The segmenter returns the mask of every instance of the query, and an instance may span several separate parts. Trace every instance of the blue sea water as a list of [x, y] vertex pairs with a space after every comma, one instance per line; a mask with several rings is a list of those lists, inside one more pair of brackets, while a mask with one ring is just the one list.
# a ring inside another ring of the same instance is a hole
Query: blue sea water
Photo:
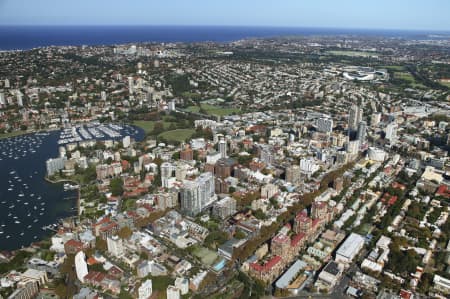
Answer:
[[245, 27], [223, 26], [0, 26], [0, 50], [12, 50], [17, 49], [24, 50], [38, 47], [72, 45], [107, 45], [142, 42], [200, 42], [204, 41], [227, 42], [248, 38], [259, 37], [268, 37], [300, 35], [304, 36], [319, 35], [362, 35], [412, 38], [429, 34], [449, 34], [441, 32], [408, 31], [388, 30], [346, 29], [271, 27]]

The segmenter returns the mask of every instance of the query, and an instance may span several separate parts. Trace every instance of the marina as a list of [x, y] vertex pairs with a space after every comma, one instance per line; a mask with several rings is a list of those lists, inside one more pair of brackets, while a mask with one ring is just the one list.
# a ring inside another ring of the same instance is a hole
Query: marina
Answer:
[[60, 137], [58, 141], [58, 145], [63, 145], [71, 143], [94, 140], [111, 139], [116, 139], [121, 138], [125, 136], [133, 136], [139, 133], [135, 127], [127, 125], [107, 124], [101, 124], [97, 122], [93, 122], [88, 124], [72, 126], [65, 129], [61, 131]]

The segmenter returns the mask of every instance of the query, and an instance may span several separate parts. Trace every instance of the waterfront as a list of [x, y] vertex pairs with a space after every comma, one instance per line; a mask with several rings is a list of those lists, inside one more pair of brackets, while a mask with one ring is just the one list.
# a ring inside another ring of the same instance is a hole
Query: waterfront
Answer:
[[[0, 250], [13, 250], [37, 241], [50, 234], [50, 230], [45, 230], [41, 228], [55, 223], [62, 218], [77, 214], [77, 190], [64, 191], [63, 183], [54, 184], [47, 182], [44, 178], [46, 174], [45, 161], [58, 155], [58, 141], [60, 137], [60, 130], [47, 133], [35, 133], [0, 140], [0, 184]], [[132, 137], [142, 140], [143, 132], [130, 126], [126, 132], [133, 133]]]
[[[0, 50], [33, 49], [31, 48], [50, 46], [110, 45], [128, 43], [163, 42], [200, 42], [204, 41], [227, 42], [248, 38], [256, 38], [280, 36], [319, 36], [354, 35], [395, 37], [413, 38], [430, 35], [429, 31], [366, 29], [331, 28], [295, 27], [235, 26], [0, 26]], [[432, 33], [449, 35], [446, 31], [437, 31]]]

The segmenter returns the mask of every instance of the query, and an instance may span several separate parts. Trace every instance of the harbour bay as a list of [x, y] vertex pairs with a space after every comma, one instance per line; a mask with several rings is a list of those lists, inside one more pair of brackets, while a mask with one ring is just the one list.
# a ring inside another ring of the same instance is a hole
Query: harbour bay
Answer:
[[[64, 190], [63, 183], [53, 184], [45, 180], [46, 172], [46, 159], [58, 157], [58, 142], [61, 136], [61, 130], [43, 133], [34, 133], [0, 140], [0, 250], [14, 250], [38, 241], [50, 235], [51, 231], [43, 228], [49, 228], [62, 218], [77, 215], [77, 206], [78, 190]], [[123, 134], [129, 133], [132, 138], [142, 139], [144, 133], [139, 129], [129, 126]], [[106, 136], [95, 138], [100, 140], [109, 138]], [[117, 135], [114, 139], [121, 138]]]

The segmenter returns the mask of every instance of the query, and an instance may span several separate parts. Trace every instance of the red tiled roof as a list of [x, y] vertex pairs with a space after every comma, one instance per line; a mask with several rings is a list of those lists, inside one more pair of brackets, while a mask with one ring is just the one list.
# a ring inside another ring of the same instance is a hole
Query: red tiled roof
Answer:
[[98, 263], [98, 262], [95, 258], [91, 257], [90, 256], [87, 260], [87, 264], [89, 265], [93, 265]]
[[257, 132], [264, 132], [266, 130], [266, 126], [260, 125], [255, 125], [251, 126], [249, 129], [248, 127], [248, 131]]
[[104, 279], [106, 275], [100, 272], [94, 271], [90, 271], [84, 278], [85, 280], [90, 282], [93, 283], [100, 284], [103, 279]]
[[272, 240], [272, 242], [279, 243], [288, 243], [290, 241], [289, 237], [283, 234], [279, 234], [275, 236]]
[[127, 211], [126, 213], [129, 217], [134, 218], [138, 218], [139, 216], [135, 211], [129, 210], [131, 211]]
[[387, 204], [391, 206], [397, 201], [398, 197], [396, 196], [391, 195], [388, 193], [386, 193], [383, 195], [382, 202]]
[[297, 246], [300, 241], [305, 237], [305, 234], [304, 233], [301, 233], [294, 235], [291, 241], [291, 246], [293, 247]]
[[400, 292], [399, 296], [403, 299], [410, 299], [412, 297], [412, 293], [410, 291], [404, 290], [402, 289]]
[[103, 225], [101, 224], [107, 223], [111, 221], [109, 217], [105, 217], [99, 221], [98, 222], [94, 224], [94, 226]]
[[299, 213], [296, 216], [296, 220], [299, 221], [305, 222], [305, 221], [309, 220], [309, 218], [306, 211], [303, 211]]
[[436, 192], [436, 194], [447, 198], [450, 198], [450, 192], [449, 188], [445, 185], [441, 185]]
[[380, 200], [384, 203], [391, 206], [397, 201], [398, 197], [393, 195], [388, 194], [390, 193], [386, 193], [382, 196], [384, 197]]
[[388, 204], [388, 205], [392, 205], [395, 204], [396, 200], [397, 202], [398, 197], [397, 196], [393, 196], [389, 199]]
[[312, 226], [313, 228], [317, 226], [317, 225], [320, 221], [320, 219], [314, 219], [312, 222]]
[[327, 205], [327, 203], [323, 201], [322, 201], [315, 201], [313, 204], [318, 208], [325, 208], [323, 207]]
[[65, 246], [76, 247], [83, 247], [83, 243], [79, 241], [72, 239], [68, 240], [65, 244]]
[[277, 256], [273, 256], [268, 262], [263, 265], [258, 264], [260, 263], [251, 263], [250, 265], [255, 271], [262, 272], [270, 271], [275, 265], [279, 263], [282, 259], [281, 257], [276, 255]]
[[113, 222], [105, 226], [102, 226], [100, 229], [100, 231], [108, 231], [115, 227], [116, 225], [117, 227], [117, 224]]

